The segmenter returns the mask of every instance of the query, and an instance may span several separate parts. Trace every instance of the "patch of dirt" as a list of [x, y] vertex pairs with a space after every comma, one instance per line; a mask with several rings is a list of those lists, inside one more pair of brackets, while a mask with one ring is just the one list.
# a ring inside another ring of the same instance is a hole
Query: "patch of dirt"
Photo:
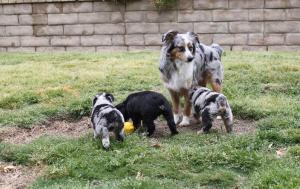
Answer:
[[[232, 134], [241, 134], [254, 133], [256, 130], [256, 125], [255, 121], [251, 120], [234, 119], [233, 128]], [[164, 120], [160, 120], [155, 122], [156, 124], [156, 130], [153, 137], [163, 137], [170, 136], [170, 131]], [[185, 126], [177, 126], [177, 129], [179, 133], [191, 132], [198, 133], [196, 132], [202, 130], [201, 122], [197, 124], [196, 120], [191, 120], [191, 125]], [[210, 132], [225, 133], [226, 133], [225, 125], [224, 125], [222, 120], [215, 119], [213, 123], [213, 125], [210, 131]]]
[[39, 176], [42, 174], [43, 170], [44, 169], [40, 166], [36, 166], [32, 167], [27, 166], [27, 167], [19, 165], [15, 166], [16, 165], [0, 162], [0, 188], [3, 189], [23, 189], [25, 188], [31, 183]]
[[84, 117], [84, 118], [78, 121], [74, 122], [62, 121], [63, 120], [48, 121], [47, 123], [34, 125], [29, 129], [14, 127], [10, 127], [4, 128], [0, 130], [0, 141], [8, 142], [10, 143], [17, 144], [21, 144], [28, 143], [37, 138], [43, 135], [63, 136], [78, 137], [79, 137], [89, 132], [91, 132], [90, 127], [90, 120], [88, 117]]
[[[50, 121], [47, 123], [35, 125], [28, 129], [13, 127], [4, 128], [0, 130], [0, 141], [2, 141], [17, 144], [21, 144], [28, 143], [37, 138], [43, 135], [63, 136], [72, 137], [79, 137], [92, 132], [90, 120], [88, 117], [86, 117], [76, 122], [60, 121]], [[237, 134], [252, 133], [256, 131], [256, 125], [255, 121], [249, 120], [234, 119], [233, 132]], [[166, 137], [170, 135], [169, 129], [164, 120], [156, 120], [156, 130], [153, 137]], [[196, 123], [195, 120], [192, 120], [192, 124], [188, 126], [177, 126], [179, 133], [191, 132], [195, 132], [201, 130], [201, 123]], [[216, 119], [213, 124], [211, 132], [217, 132], [226, 133], [225, 127], [222, 121]]]

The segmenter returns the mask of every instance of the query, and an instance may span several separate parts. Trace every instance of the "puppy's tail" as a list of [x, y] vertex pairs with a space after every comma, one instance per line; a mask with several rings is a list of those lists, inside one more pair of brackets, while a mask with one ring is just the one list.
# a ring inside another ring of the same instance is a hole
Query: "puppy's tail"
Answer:
[[176, 128], [176, 124], [175, 124], [172, 110], [171, 106], [167, 101], [161, 105], [160, 108], [161, 109], [163, 113], [162, 113], [167, 122], [167, 123], [172, 135], [178, 134], [178, 132]]

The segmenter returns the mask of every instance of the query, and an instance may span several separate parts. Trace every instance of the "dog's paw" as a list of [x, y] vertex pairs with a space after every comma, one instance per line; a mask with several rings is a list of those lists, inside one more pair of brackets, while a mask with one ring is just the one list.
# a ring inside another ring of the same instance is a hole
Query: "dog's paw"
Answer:
[[218, 117], [215, 119], [220, 120], [223, 118], [221, 116], [216, 116]]
[[176, 125], [180, 123], [181, 119], [181, 118], [180, 114], [174, 114], [174, 121]]
[[203, 133], [203, 132], [202, 128], [201, 130], [197, 131], [198, 136], [199, 135]]
[[183, 118], [179, 125], [181, 126], [185, 126], [190, 125], [190, 121], [189, 117], [185, 116], [183, 116]]

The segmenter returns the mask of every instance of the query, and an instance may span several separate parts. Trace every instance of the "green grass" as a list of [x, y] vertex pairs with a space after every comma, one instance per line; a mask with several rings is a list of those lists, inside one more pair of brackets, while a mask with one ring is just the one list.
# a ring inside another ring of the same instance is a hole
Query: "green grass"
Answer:
[[[75, 139], [45, 136], [23, 145], [16, 145], [0, 142], [0, 160], [28, 166], [42, 164], [46, 166], [46, 172], [32, 184], [30, 188], [220, 188], [229, 188], [238, 186], [242, 188], [300, 188], [300, 147], [300, 53], [240, 52], [230, 52], [222, 58], [225, 69], [225, 80], [223, 91], [230, 101], [235, 117], [257, 120], [257, 133], [240, 135], [213, 133], [199, 136], [195, 133], [182, 133], [174, 137], [160, 139], [161, 148], [152, 148], [150, 138], [141, 138], [134, 134], [127, 137], [124, 143], [119, 143], [113, 140], [112, 149], [108, 151], [103, 150], [99, 141], [93, 140], [91, 134]], [[97, 92], [108, 91], [115, 95], [118, 102], [124, 99], [130, 92], [150, 89], [162, 92], [169, 98], [168, 94], [161, 83], [157, 67], [159, 54], [154, 52], [140, 52], [142, 53], [84, 54], [0, 54], [0, 126], [10, 126], [29, 127], [33, 124], [55, 117], [62, 119], [77, 119], [90, 114], [91, 99]], [[286, 148], [287, 154], [280, 158], [275, 157], [278, 148]], [[139, 171], [143, 176], [137, 177]]]
[[43, 54], [39, 55], [31, 54], [0, 54], [1, 77], [0, 82], [0, 89], [1, 93], [0, 102], [0, 123], [3, 125], [17, 125], [23, 127], [27, 127], [34, 123], [43, 121], [52, 116], [63, 117], [68, 116], [74, 118], [79, 118], [84, 115], [89, 115], [92, 97], [98, 92], [108, 91], [113, 93], [119, 101], [122, 99], [131, 91], [136, 91], [150, 89], [154, 87], [160, 86], [160, 80], [158, 76], [156, 63], [157, 59], [154, 53], [138, 53], [124, 54], [120, 53], [115, 55], [109, 54], [102, 55], [96, 54]]

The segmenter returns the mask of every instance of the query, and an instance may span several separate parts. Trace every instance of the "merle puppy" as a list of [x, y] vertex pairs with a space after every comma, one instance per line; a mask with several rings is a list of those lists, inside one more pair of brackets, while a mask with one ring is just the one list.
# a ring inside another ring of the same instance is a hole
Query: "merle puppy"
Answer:
[[102, 135], [102, 144], [105, 149], [108, 149], [110, 145], [109, 137], [109, 133], [110, 131], [114, 131], [117, 140], [122, 141], [124, 140], [124, 135], [123, 130], [124, 124], [124, 120], [123, 116], [119, 110], [114, 107], [112, 103], [113, 103], [114, 99], [113, 95], [108, 93], [101, 93], [103, 94], [98, 94], [94, 97], [93, 102], [93, 104], [91, 120], [93, 126], [94, 132], [94, 136], [95, 140], [98, 136]]
[[232, 131], [233, 119], [232, 111], [226, 98], [223, 94], [211, 91], [210, 89], [203, 87], [195, 87], [189, 91], [190, 98], [192, 105], [192, 110], [195, 118], [198, 119], [201, 115], [203, 127], [203, 132], [206, 133], [209, 131], [212, 126], [213, 119], [218, 116], [221, 116], [225, 125], [226, 129], [228, 133]]
[[174, 120], [171, 106], [165, 97], [161, 94], [156, 92], [148, 91], [142, 91], [144, 92], [139, 92], [131, 94], [125, 99], [125, 101], [117, 105], [116, 108], [121, 111], [126, 121], [131, 118], [136, 129], [140, 127], [142, 120], [143, 127], [147, 128], [148, 136], [151, 136], [155, 130], [155, 126], [154, 121], [158, 116], [163, 115], [166, 120], [172, 135], [178, 134]]

